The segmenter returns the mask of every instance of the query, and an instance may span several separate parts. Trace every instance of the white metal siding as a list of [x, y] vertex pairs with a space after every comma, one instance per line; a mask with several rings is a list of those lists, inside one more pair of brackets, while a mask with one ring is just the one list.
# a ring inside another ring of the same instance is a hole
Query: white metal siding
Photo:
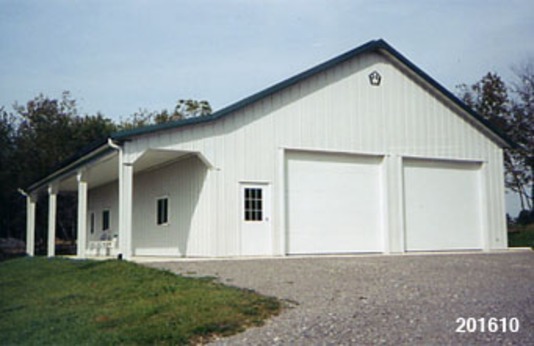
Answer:
[[[192, 256], [199, 255], [208, 256], [211, 252], [211, 244], [204, 241], [208, 237], [205, 233], [210, 229], [206, 222], [210, 219], [203, 219], [201, 212], [206, 211], [208, 194], [203, 194], [207, 173], [207, 167], [196, 157], [189, 157], [166, 166], [134, 175], [134, 194], [133, 239], [134, 255], [159, 255]], [[156, 199], [163, 196], [169, 197], [169, 222], [165, 225], [156, 225]]]
[[[98, 241], [103, 234], [102, 227], [102, 215], [104, 210], [110, 210], [110, 228], [107, 233], [111, 236], [118, 235], [118, 229], [119, 225], [118, 218], [118, 186], [117, 181], [113, 183], [109, 184], [92, 189], [89, 186], [88, 199], [87, 228], [87, 241]], [[90, 232], [90, 221], [91, 223], [90, 215], [93, 211], [95, 215], [95, 226], [94, 224], [95, 231], [92, 235]]]
[[[312, 77], [214, 122], [165, 131], [139, 137], [125, 144], [127, 153], [141, 152], [149, 147], [202, 152], [210, 158], [215, 167], [208, 175], [213, 188], [209, 198], [210, 207], [197, 210], [199, 219], [212, 221], [209, 232], [199, 231], [198, 241], [204, 244], [214, 243], [216, 247], [200, 252], [215, 256], [239, 255], [239, 181], [258, 181], [272, 183], [274, 193], [278, 193], [285, 182], [279, 172], [284, 163], [279, 154], [280, 148], [333, 151], [387, 155], [388, 167], [397, 167], [395, 171], [388, 171], [388, 184], [401, 179], [400, 164], [391, 164], [403, 156], [427, 158], [478, 160], [484, 163], [483, 171], [487, 212], [484, 222], [490, 248], [505, 248], [506, 244], [502, 175], [502, 151], [449, 103], [440, 99], [421, 82], [409, 77], [381, 54], [365, 54]], [[388, 201], [389, 246], [391, 251], [404, 251], [401, 220], [402, 209]], [[273, 243], [281, 245], [273, 251], [282, 255], [285, 232], [281, 199], [274, 196]], [[370, 86], [367, 75], [376, 69], [382, 76], [382, 84], [378, 87]], [[400, 201], [398, 185], [390, 185], [387, 193]], [[191, 233], [197, 232], [193, 223]]]

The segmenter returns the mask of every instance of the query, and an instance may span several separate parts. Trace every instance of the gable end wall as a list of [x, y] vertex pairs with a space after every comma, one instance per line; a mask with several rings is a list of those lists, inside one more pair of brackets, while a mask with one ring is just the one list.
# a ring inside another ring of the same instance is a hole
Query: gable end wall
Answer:
[[[482, 192], [485, 202], [485, 224], [488, 230], [487, 248], [506, 248], [502, 151], [498, 145], [490, 140], [469, 121], [456, 113], [446, 104], [400, 70], [386, 57], [377, 53], [367, 53], [326, 70], [216, 121], [142, 136], [125, 143], [126, 153], [138, 153], [149, 148], [192, 151], [202, 153], [214, 166], [206, 177], [207, 184], [213, 187], [200, 195], [198, 200], [210, 206], [195, 214], [191, 225], [201, 224], [201, 220], [214, 220], [209, 235], [192, 229], [190, 234], [204, 234], [202, 239], [189, 239], [193, 242], [211, 241], [215, 244], [214, 248], [200, 251], [199, 255], [218, 256], [240, 255], [239, 182], [269, 182], [272, 186], [273, 247], [276, 254], [284, 254], [284, 223], [283, 206], [284, 152], [288, 150], [309, 150], [382, 155], [402, 161], [402, 157], [414, 157], [482, 162], [484, 188]], [[378, 87], [369, 85], [368, 74], [376, 70], [382, 75], [382, 84]], [[393, 238], [389, 248], [394, 252], [399, 245]], [[398, 206], [391, 205], [387, 208], [393, 213]], [[395, 217], [389, 216], [390, 223], [400, 221]], [[389, 177], [391, 184], [399, 178]]]

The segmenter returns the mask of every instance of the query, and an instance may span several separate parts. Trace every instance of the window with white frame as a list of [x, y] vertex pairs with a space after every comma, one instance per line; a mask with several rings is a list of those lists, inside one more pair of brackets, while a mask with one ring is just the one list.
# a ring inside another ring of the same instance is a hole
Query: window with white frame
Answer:
[[109, 230], [110, 228], [110, 211], [109, 209], [105, 209], [102, 213], [102, 230], [105, 231]]
[[161, 197], [156, 199], [156, 221], [157, 225], [164, 225], [168, 224], [168, 220], [169, 216], [168, 212], [169, 202], [169, 198], [167, 197]]

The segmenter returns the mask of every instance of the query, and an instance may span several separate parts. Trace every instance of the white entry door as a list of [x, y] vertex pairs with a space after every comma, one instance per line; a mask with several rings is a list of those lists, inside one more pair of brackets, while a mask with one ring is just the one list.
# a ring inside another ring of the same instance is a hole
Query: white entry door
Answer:
[[270, 185], [266, 184], [256, 184], [249, 183], [245, 184], [241, 184], [241, 216], [241, 245], [242, 255], [272, 255], [271, 215]]

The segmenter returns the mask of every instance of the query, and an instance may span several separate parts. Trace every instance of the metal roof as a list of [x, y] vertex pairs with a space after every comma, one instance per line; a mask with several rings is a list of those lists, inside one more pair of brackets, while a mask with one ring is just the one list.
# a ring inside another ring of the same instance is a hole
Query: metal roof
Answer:
[[[200, 117], [179, 120], [112, 133], [108, 138], [120, 142], [126, 141], [136, 137], [161, 131], [204, 123], [211, 122], [231, 114], [264, 98], [300, 82], [310, 77], [364, 53], [379, 51], [387, 52], [401, 63], [417, 76], [425, 81], [460, 108], [479, 122], [510, 147], [517, 147], [514, 142], [493, 125], [469, 107], [444, 87], [415, 65], [382, 39], [376, 39], [368, 42], [358, 47], [320, 64], [241, 100], [209, 115]], [[80, 160], [83, 156], [88, 155], [93, 151], [107, 143], [106, 137], [87, 146], [65, 161], [59, 164], [55, 170], [60, 170]], [[57, 175], [53, 173], [31, 185], [28, 189], [31, 191], [53, 180]]]
[[353, 58], [361, 54], [376, 51], [383, 50], [389, 53], [417, 75], [427, 82], [469, 114], [484, 125], [510, 146], [516, 146], [513, 142], [499, 130], [460, 100], [453, 94], [406, 58], [385, 41], [381, 39], [370, 41], [356, 48], [327, 61], [285, 80], [263, 90], [207, 116], [187, 119], [158, 124], [115, 133], [111, 135], [111, 139], [121, 140], [158, 131], [213, 121], [245, 107], [268, 96], [300, 82], [305, 79]]

